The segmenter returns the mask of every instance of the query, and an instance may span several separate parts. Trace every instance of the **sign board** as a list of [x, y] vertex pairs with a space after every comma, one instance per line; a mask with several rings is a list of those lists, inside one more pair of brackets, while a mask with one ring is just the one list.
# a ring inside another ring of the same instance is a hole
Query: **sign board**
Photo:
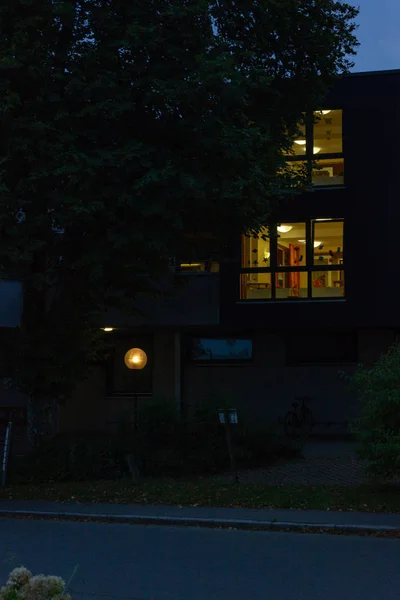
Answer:
[[0, 327], [14, 328], [19, 326], [21, 322], [23, 299], [23, 287], [22, 282], [13, 280], [0, 279]]

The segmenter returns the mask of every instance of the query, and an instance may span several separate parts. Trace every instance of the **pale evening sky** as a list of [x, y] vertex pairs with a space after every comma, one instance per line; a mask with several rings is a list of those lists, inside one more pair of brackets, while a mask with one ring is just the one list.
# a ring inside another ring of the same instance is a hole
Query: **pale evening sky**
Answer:
[[360, 8], [360, 13], [357, 19], [359, 27], [356, 33], [360, 44], [357, 55], [354, 59], [355, 65], [353, 72], [395, 69], [400, 69], [400, 0], [346, 0], [351, 4]]

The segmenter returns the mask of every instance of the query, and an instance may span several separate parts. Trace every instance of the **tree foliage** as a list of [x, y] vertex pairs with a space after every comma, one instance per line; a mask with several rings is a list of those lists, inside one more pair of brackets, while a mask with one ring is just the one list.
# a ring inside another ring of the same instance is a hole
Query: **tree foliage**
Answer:
[[395, 345], [370, 368], [360, 366], [355, 373], [349, 379], [351, 386], [356, 392], [362, 403], [361, 417], [357, 420], [354, 429], [359, 445], [359, 451], [360, 457], [368, 461], [370, 473], [379, 478], [389, 478], [400, 474], [400, 346]]
[[318, 105], [335, 77], [348, 69], [357, 43], [354, 36], [356, 9], [338, 0], [255, 0], [238, 3], [226, 0], [1, 0], [0, 9], [0, 263], [3, 275], [23, 277], [26, 291], [22, 336], [21, 380], [30, 394], [41, 392], [51, 396], [81, 377], [79, 372], [92, 345], [92, 315], [117, 299], [129, 298], [165, 271], [168, 256], [173, 255], [184, 231], [211, 231], [223, 238], [235, 232], [258, 231], [302, 181], [284, 166], [302, 112]]

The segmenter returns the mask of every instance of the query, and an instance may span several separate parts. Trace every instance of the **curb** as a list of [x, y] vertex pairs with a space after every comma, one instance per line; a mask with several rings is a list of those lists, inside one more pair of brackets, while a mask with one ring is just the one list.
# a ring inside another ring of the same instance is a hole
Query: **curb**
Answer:
[[6, 510], [0, 509], [0, 518], [34, 518], [44, 520], [56, 520], [90, 522], [99, 522], [144, 525], [176, 526], [214, 528], [236, 529], [266, 531], [307, 531], [354, 534], [361, 533], [378, 534], [400, 532], [400, 526], [396, 526], [340, 524], [320, 523], [322, 524], [304, 522], [278, 521], [273, 520], [269, 521], [222, 519], [216, 519], [189, 517], [145, 516], [138, 515], [92, 514], [73, 512], [63, 512], [16, 510]]

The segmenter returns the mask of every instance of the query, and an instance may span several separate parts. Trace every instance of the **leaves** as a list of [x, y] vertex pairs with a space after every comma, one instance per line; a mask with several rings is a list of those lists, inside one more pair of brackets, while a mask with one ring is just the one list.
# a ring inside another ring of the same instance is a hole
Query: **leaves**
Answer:
[[[356, 10], [336, 0], [264, 0], [242, 2], [240, 9], [233, 2], [145, 0], [129, 3], [118, 0], [70, 0], [27, 2], [20, 0], [2, 0], [0, 7], [0, 268], [7, 273], [24, 278], [26, 291], [20, 378], [26, 390], [38, 389], [46, 380], [46, 364], [31, 360], [40, 343], [45, 345], [38, 355], [58, 357], [60, 383], [75, 382], [84, 373], [85, 353], [92, 346], [93, 317], [105, 308], [110, 289], [115, 297], [131, 296], [167, 269], [167, 258], [178, 253], [186, 231], [207, 231], [214, 235], [222, 249], [233, 234], [246, 231], [259, 232], [283, 200], [299, 190], [304, 179], [285, 168], [285, 155], [304, 109], [321, 100], [333, 78], [351, 65], [346, 56], [357, 45], [353, 33]], [[78, 348], [75, 358], [68, 344]]]
[[354, 430], [360, 445], [360, 456], [369, 461], [369, 472], [379, 478], [392, 478], [400, 474], [400, 347], [396, 344], [371, 367], [359, 366], [354, 375], [348, 377], [349, 384], [355, 391], [362, 402], [361, 416], [354, 425]]

